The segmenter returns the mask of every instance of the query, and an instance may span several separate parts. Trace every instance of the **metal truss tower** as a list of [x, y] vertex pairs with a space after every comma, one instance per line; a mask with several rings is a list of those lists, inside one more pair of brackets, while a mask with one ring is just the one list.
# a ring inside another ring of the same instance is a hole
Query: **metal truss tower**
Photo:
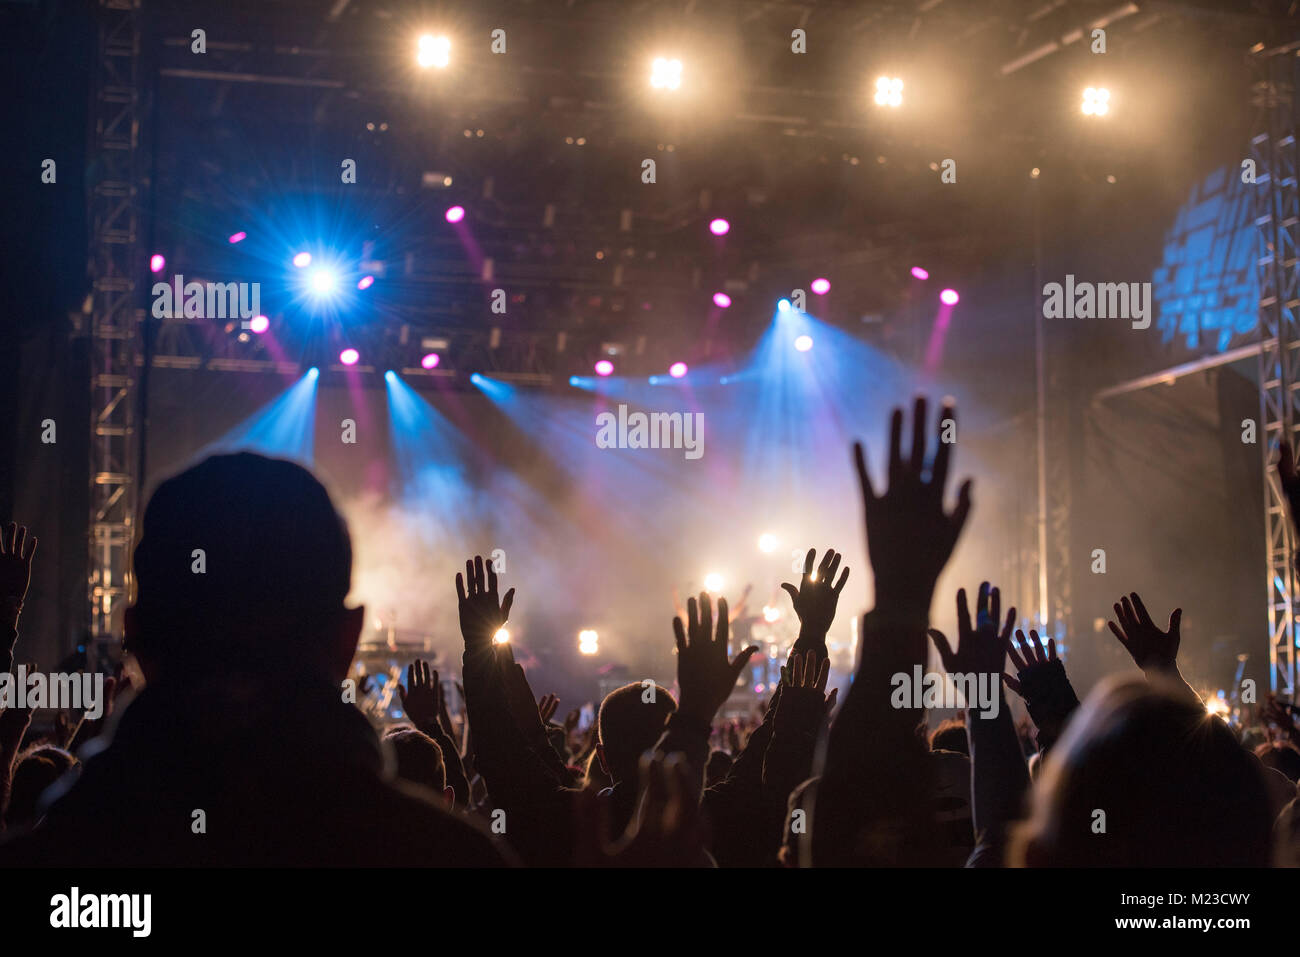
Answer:
[[141, 268], [136, 188], [139, 157], [140, 0], [99, 0], [88, 173], [90, 240], [89, 261], [92, 295], [89, 335], [90, 433], [90, 491], [88, 585], [90, 653], [97, 656], [121, 636], [121, 612], [126, 603], [136, 495], [136, 366], [143, 318], [135, 281]]
[[1300, 385], [1300, 261], [1296, 260], [1300, 231], [1300, 193], [1297, 186], [1297, 122], [1295, 94], [1299, 43], [1254, 54], [1251, 58], [1257, 74], [1252, 96], [1257, 111], [1256, 132], [1252, 139], [1252, 158], [1256, 169], [1255, 216], [1258, 240], [1259, 324], [1261, 347], [1259, 359], [1261, 422], [1263, 426], [1264, 490], [1269, 637], [1270, 690], [1295, 700], [1296, 680], [1297, 605], [1300, 601], [1294, 560], [1296, 540], [1285, 497], [1274, 473], [1273, 462], [1280, 440], [1295, 444], [1300, 421], [1296, 392]]

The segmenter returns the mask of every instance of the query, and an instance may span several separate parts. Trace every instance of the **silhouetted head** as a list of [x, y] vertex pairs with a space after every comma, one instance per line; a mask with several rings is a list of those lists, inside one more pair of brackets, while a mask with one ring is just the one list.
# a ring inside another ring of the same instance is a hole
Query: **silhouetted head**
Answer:
[[401, 727], [387, 731], [383, 740], [391, 747], [396, 760], [396, 775], [401, 779], [428, 788], [441, 796], [446, 788], [446, 768], [441, 748], [435, 740], [417, 729]]
[[1073, 717], [1064, 736], [1048, 754], [1037, 784], [1031, 819], [1019, 829], [1010, 855], [1012, 864], [1057, 867], [1257, 867], [1269, 865], [1271, 816], [1262, 772], [1255, 757], [1241, 748], [1229, 727], [1198, 704], [1168, 689], [1134, 677], [1103, 681]]
[[929, 735], [929, 747], [931, 751], [941, 750], [960, 753], [969, 756], [969, 746], [965, 724], [961, 719], [951, 718], [941, 722]]
[[1265, 767], [1278, 771], [1285, 776], [1294, 784], [1300, 781], [1300, 751], [1290, 744], [1270, 744], [1264, 743], [1256, 747], [1254, 751]]
[[126, 620], [127, 643], [151, 683], [175, 674], [240, 672], [298, 679], [310, 673], [341, 682], [354, 653], [363, 620], [363, 609], [345, 609], [344, 600], [350, 588], [352, 553], [348, 532], [324, 487], [304, 467], [250, 453], [213, 456], [159, 485], [148, 504], [134, 556], [137, 596]]
[[608, 694], [600, 705], [597, 720], [600, 760], [613, 782], [628, 781], [634, 783], [638, 780], [640, 755], [653, 747], [663, 733], [668, 718], [676, 709], [677, 705], [670, 692], [658, 684], [648, 687], [640, 683], [630, 683]]
[[6, 825], [12, 829], [35, 823], [40, 812], [39, 806], [41, 794], [67, 772], [79, 766], [77, 759], [66, 750], [50, 745], [42, 745], [31, 749], [19, 756], [12, 776], [10, 800], [5, 817]]

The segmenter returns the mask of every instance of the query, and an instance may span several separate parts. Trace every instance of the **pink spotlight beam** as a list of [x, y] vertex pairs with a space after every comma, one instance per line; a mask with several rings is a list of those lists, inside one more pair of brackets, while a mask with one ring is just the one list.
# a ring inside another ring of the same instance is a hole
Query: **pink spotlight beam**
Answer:
[[682, 378], [688, 373], [688, 365], [684, 362], [679, 361], [672, 364], [669, 369], [669, 375], [674, 378]]
[[922, 281], [928, 280], [929, 274], [927, 270], [919, 266], [915, 266], [911, 268], [911, 275], [915, 278]]
[[956, 305], [959, 301], [959, 296], [956, 290], [950, 288], [946, 288], [940, 292], [940, 301], [944, 304], [950, 306]]
[[247, 238], [247, 233], [244, 231], [239, 231], [229, 236], [228, 241], [231, 244], [236, 244]]
[[445, 213], [445, 218], [447, 222], [453, 224], [461, 222], [465, 217], [465, 210], [463, 206], [456, 205], [447, 209]]
[[153, 254], [150, 259], [150, 270], [154, 273], [160, 273], [165, 267], [166, 261], [164, 256], [160, 254]]
[[811, 289], [814, 294], [821, 295], [828, 293], [831, 287], [829, 280], [822, 278], [815, 278], [811, 284]]
[[732, 300], [730, 296], [724, 292], [717, 292], [713, 294], [712, 301], [719, 308], [729, 308], [732, 304]]
[[720, 218], [715, 218], [710, 223], [709, 227], [712, 234], [716, 236], [723, 236], [729, 233], [730, 229], [730, 224], [726, 219]]
[[354, 348], [349, 347], [342, 350], [339, 355], [339, 362], [346, 366], [352, 366], [357, 364], [360, 358], [359, 352]]
[[610, 360], [602, 359], [595, 363], [594, 370], [598, 376], [606, 377], [612, 374], [614, 370], [614, 365]]

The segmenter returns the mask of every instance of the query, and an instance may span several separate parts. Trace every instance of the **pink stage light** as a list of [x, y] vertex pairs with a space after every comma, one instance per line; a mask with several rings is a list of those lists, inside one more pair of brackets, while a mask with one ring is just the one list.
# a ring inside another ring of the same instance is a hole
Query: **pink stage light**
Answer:
[[682, 378], [687, 374], [688, 368], [686, 363], [679, 361], [672, 364], [669, 369], [669, 374], [674, 378]]
[[228, 240], [230, 244], [236, 244], [247, 238], [247, 233], [244, 231], [240, 231], [231, 235]]
[[814, 294], [821, 295], [828, 293], [831, 287], [829, 280], [822, 278], [817, 278], [812, 281], [811, 285], [811, 289]]
[[929, 274], [927, 270], [918, 266], [911, 267], [911, 275], [915, 278], [923, 281], [929, 279]]
[[594, 370], [597, 375], [604, 377], [611, 375], [614, 370], [614, 366], [612, 362], [606, 359], [602, 359], [595, 363]]
[[464, 219], [465, 215], [465, 211], [464, 207], [458, 205], [448, 208], [445, 214], [446, 221], [450, 223], [458, 223]]
[[249, 327], [251, 331], [257, 334], [264, 334], [269, 328], [269, 318], [264, 315], [257, 315], [250, 320]]
[[341, 351], [339, 355], [339, 361], [346, 366], [353, 366], [359, 361], [360, 357], [358, 350], [349, 347]]
[[431, 370], [437, 367], [440, 361], [440, 356], [434, 351], [423, 356], [421, 360], [421, 367], [427, 370]]
[[153, 254], [150, 259], [150, 270], [154, 273], [160, 273], [165, 267], [166, 262], [164, 256], [160, 254]]
[[732, 302], [731, 297], [724, 292], [716, 292], [712, 298], [714, 304], [720, 308], [727, 308], [731, 306]]
[[364, 290], [369, 288], [373, 285], [375, 280], [373, 275], [366, 275], [359, 280], [357, 286], [358, 290]]
[[940, 299], [943, 304], [951, 306], [959, 303], [959, 295], [954, 289], [948, 288], [941, 291], [940, 295]]
[[312, 262], [312, 257], [309, 252], [303, 251], [294, 255], [292, 259], [292, 264], [298, 268], [304, 268]]
[[726, 219], [720, 218], [715, 218], [710, 223], [709, 227], [712, 234], [716, 236], [723, 236], [729, 233], [730, 228], [730, 224]]

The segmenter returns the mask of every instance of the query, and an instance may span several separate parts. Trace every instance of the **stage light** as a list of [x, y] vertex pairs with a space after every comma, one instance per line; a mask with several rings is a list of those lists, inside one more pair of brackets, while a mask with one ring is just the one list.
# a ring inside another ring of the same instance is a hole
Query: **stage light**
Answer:
[[314, 366], [309, 369], [307, 374], [310, 378], [315, 379], [319, 376], [319, 368]]
[[395, 371], [390, 369], [385, 371], [384, 376], [385, 380], [390, 383], [396, 382], [397, 378]]
[[247, 238], [247, 233], [243, 231], [240, 231], [233, 234], [227, 239], [230, 244], [236, 244]]
[[682, 65], [681, 60], [658, 57], [652, 61], [650, 81], [652, 88], [676, 90], [681, 86]]
[[598, 634], [595, 630], [589, 629], [580, 630], [578, 637], [580, 654], [589, 656], [598, 654], [599, 649], [598, 638]]
[[294, 255], [292, 259], [292, 264], [298, 268], [304, 268], [311, 263], [312, 257], [309, 252], [303, 251]]
[[951, 306], [959, 303], [959, 295], [954, 289], [946, 288], [940, 292], [940, 299], [943, 304]]
[[813, 341], [811, 336], [805, 334], [797, 337], [794, 341], [794, 347], [797, 351], [804, 352], [810, 351], [813, 346]]
[[761, 552], [766, 553], [772, 553], [779, 545], [779, 541], [776, 535], [769, 532], [765, 532], [760, 535], [758, 539], [758, 547]]
[[929, 274], [927, 270], [922, 267], [915, 266], [911, 268], [911, 275], [918, 280], [928, 280]]
[[450, 40], [445, 36], [436, 36], [425, 34], [418, 37], [417, 50], [417, 64], [422, 68], [426, 69], [431, 67], [443, 69], [449, 65], [450, 53]]
[[154, 273], [160, 273], [165, 267], [166, 262], [164, 256], [160, 254], [153, 254], [150, 259], [150, 270]]
[[473, 384], [478, 385], [482, 384], [484, 380], [482, 376], [476, 372], [471, 374], [470, 379]]
[[901, 105], [902, 99], [903, 82], [901, 78], [881, 76], [877, 79], [876, 84], [875, 101], [877, 105], [886, 106], [895, 108]]
[[669, 375], [674, 378], [682, 378], [688, 373], [688, 367], [686, 363], [679, 361], [672, 364], [669, 369]]
[[780, 610], [773, 606], [764, 606], [762, 610], [764, 621], [770, 624], [780, 620], [781, 616]]
[[720, 218], [716, 218], [711, 221], [709, 228], [712, 234], [716, 236], [724, 236], [730, 231], [730, 224], [726, 219]]
[[1083, 98], [1081, 108], [1085, 115], [1103, 116], [1109, 112], [1110, 93], [1108, 89], [1088, 87], [1083, 92]]
[[493, 640], [494, 644], [504, 644], [510, 641], [510, 633], [505, 627], [501, 627], [494, 633]]
[[611, 375], [614, 370], [614, 366], [612, 362], [606, 359], [601, 359], [595, 363], [594, 370], [596, 374], [603, 377]]
[[824, 295], [829, 292], [831, 285], [828, 279], [822, 278], [817, 278], [812, 281], [810, 289], [813, 293], [819, 295]]
[[249, 323], [249, 329], [256, 334], [264, 334], [269, 328], [269, 318], [264, 315], [257, 315], [252, 318]]
[[375, 279], [373, 275], [366, 275], [359, 280], [357, 284], [357, 290], [364, 290], [370, 288], [374, 283]]
[[421, 367], [427, 370], [431, 370], [437, 367], [440, 361], [440, 356], [435, 351], [424, 355], [421, 359]]
[[317, 267], [308, 277], [309, 287], [312, 293], [318, 296], [327, 296], [338, 290], [338, 278], [334, 271], [325, 267]]
[[787, 299], [783, 298], [778, 301], [778, 310], [782, 312], [786, 312], [790, 310], [792, 306], [791, 302]]
[[718, 292], [713, 295], [712, 299], [715, 305], [720, 308], [729, 308], [732, 303], [731, 297], [724, 292]]
[[704, 580], [704, 589], [711, 594], [717, 594], [722, 590], [724, 582], [723, 578], [720, 573], [713, 572], [705, 575]]
[[360, 357], [358, 350], [350, 347], [341, 351], [339, 355], [339, 362], [346, 366], [353, 366], [359, 361]]
[[446, 210], [445, 217], [446, 221], [453, 224], [461, 222], [465, 216], [465, 209], [461, 206], [457, 205], [451, 207]]

